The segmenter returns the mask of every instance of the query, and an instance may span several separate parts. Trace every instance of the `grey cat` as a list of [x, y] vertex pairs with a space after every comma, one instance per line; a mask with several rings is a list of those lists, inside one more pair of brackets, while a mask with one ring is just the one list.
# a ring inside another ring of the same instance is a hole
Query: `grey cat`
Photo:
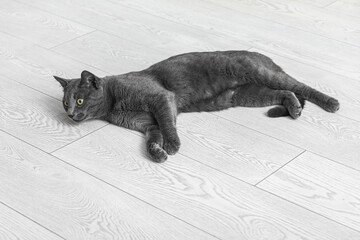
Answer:
[[141, 132], [146, 135], [147, 150], [152, 159], [157, 162], [162, 162], [166, 160], [168, 155], [176, 154], [180, 147], [180, 141], [176, 127], [176, 116], [183, 112], [206, 111], [215, 111], [237, 106], [258, 107], [280, 105], [269, 110], [268, 117], [290, 116], [295, 119], [300, 116], [304, 105], [304, 100], [308, 100], [318, 105], [329, 112], [336, 112], [339, 108], [339, 102], [335, 99], [324, 94], [296, 80], [287, 74], [269, 58], [256, 52], [240, 51], [221, 51], [217, 52], [196, 52], [177, 55], [155, 64], [145, 70], [101, 78], [87, 71], [81, 72], [81, 78], [69, 80], [54, 76], [56, 80], [60, 82], [64, 90], [63, 105], [69, 117], [78, 122], [90, 119], [103, 119], [113, 124]]

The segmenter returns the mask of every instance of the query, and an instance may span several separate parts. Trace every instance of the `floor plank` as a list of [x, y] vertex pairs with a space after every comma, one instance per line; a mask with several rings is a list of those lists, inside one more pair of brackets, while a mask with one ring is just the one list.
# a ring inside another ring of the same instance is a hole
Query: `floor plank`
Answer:
[[1, 84], [0, 85], [0, 110], [0, 129], [5, 131], [37, 147], [49, 152], [53, 151], [107, 124], [106, 122], [96, 120], [77, 124], [68, 118], [61, 102], [38, 92], [30, 88], [13, 81], [0, 77]]
[[0, 131], [1, 166], [4, 170], [0, 172], [0, 200], [15, 209], [21, 212], [32, 219], [67, 239], [214, 239], [213, 237], [151, 206], [72, 167], [67, 164]]
[[266, 176], [270, 174], [295, 157], [304, 150], [293, 146], [264, 135], [257, 132], [218, 117], [208, 113], [186, 113], [179, 116], [177, 122], [177, 127], [182, 144], [180, 153], [198, 161], [249, 183], [254, 184]]
[[9, 240], [57, 240], [64, 239], [49, 231], [30, 220], [9, 208], [4, 205], [0, 203], [0, 239]]
[[227, 110], [214, 114], [258, 131], [275, 138], [337, 161], [353, 168], [360, 169], [359, 155], [360, 141], [360, 123], [333, 113], [328, 113], [311, 103], [307, 103], [301, 117], [296, 120], [289, 117], [281, 118], [269, 118], [264, 115], [268, 108], [235, 108]]
[[[102, 32], [97, 31], [78, 38], [73, 41], [63, 44], [53, 48], [54, 51], [66, 56], [70, 56], [78, 61], [85, 62], [90, 65], [104, 70], [113, 74], [119, 74], [132, 71], [136, 71], [144, 69], [155, 63], [171, 57], [172, 49], [159, 51], [155, 48], [149, 48], [141, 44], [139, 39], [137, 43]], [[193, 51], [201, 51], [201, 48], [189, 47]]]
[[356, 0], [336, 0], [325, 9], [331, 9], [335, 11], [337, 11], [344, 14], [350, 15], [355, 17], [360, 18], [360, 14], [359, 16], [360, 10], [360, 2]]
[[0, 11], [0, 27], [1, 31], [35, 43], [47, 48], [49, 48], [87, 33], [91, 32], [93, 29], [89, 27], [72, 22], [37, 9], [11, 0], [1, 0]]
[[45, 49], [33, 44], [0, 32], [0, 63], [2, 67], [0, 70], [1, 75], [14, 81], [19, 82], [39, 91], [52, 97], [62, 100], [63, 96], [63, 92], [60, 85], [53, 77], [53, 75], [65, 78], [79, 78], [81, 71], [86, 70], [90, 71], [99, 76], [103, 76], [107, 75], [105, 72], [63, 56], [50, 50]]
[[229, 0], [225, 1], [213, 0], [206, 0], [204, 1], [209, 2], [229, 8], [246, 15], [249, 14], [263, 19], [292, 27], [323, 36], [329, 38], [334, 39], [355, 45], [360, 46], [360, 36], [359, 32], [360, 28], [360, 22], [357, 18], [345, 15], [343, 15], [329, 9], [317, 8], [303, 1], [275, 0], [269, 1], [255, 0], [249, 1]]
[[[332, 3], [335, 0], [301, 0], [301, 2], [305, 2], [304, 3], [319, 7], [325, 7]], [[290, 0], [288, 1], [295, 2], [299, 0], [297, 0]]]
[[[249, 47], [233, 38], [218, 36], [206, 31], [200, 31], [196, 29], [142, 12], [120, 5], [113, 1], [86, 0], [70, 1], [62, 1], [61, 3], [56, 0], [43, 1], [41, 0], [34, 0], [30, 1], [24, 0], [18, 0], [24, 3], [51, 12], [55, 14], [92, 27], [130, 41], [136, 42], [146, 47], [159, 51], [165, 51], [169, 56], [186, 52], [197, 51], [212, 51], [227, 48], [240, 49]], [[123, 46], [119, 45], [118, 47], [126, 48]]]
[[357, 79], [360, 77], [360, 48], [326, 38], [290, 27], [278, 24], [249, 15], [240, 14], [235, 10], [224, 8], [219, 9], [219, 5], [214, 5], [210, 3], [206, 4], [197, 1], [181, 0], [172, 1], [171, 6], [164, 0], [148, 1], [136, 0], [117, 2], [119, 4], [133, 8], [173, 21], [192, 27], [206, 31], [210, 31], [220, 36], [236, 37], [240, 41], [260, 49], [278, 54], [333, 72]]
[[259, 184], [260, 188], [269, 191], [318, 213], [333, 219], [356, 230], [360, 230], [360, 172], [311, 153], [306, 152]]
[[85, 62], [90, 65], [104, 70], [112, 74], [118, 74], [145, 69], [154, 63], [164, 59], [165, 57], [163, 53], [157, 51], [115, 36], [97, 31], [82, 37], [78, 38], [72, 41], [53, 48], [54, 51], [82, 62]]
[[54, 153], [55, 155], [135, 196], [144, 200], [222, 239], [292, 239], [296, 238], [309, 239], [356, 239], [360, 237], [360, 233], [355, 232], [329, 220], [314, 214], [245, 183], [235, 179], [197, 162], [178, 154], [163, 164], [157, 164], [150, 161], [146, 158], [145, 148], [142, 137], [115, 126], [110, 125]]

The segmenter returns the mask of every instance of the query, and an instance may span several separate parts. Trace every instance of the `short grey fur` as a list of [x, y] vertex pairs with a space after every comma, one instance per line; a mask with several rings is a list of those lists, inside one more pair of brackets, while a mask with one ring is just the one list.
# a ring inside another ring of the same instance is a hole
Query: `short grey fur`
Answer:
[[299, 117], [304, 106], [304, 100], [308, 100], [318, 105], [329, 112], [336, 112], [339, 108], [339, 102], [335, 99], [324, 94], [296, 80], [287, 74], [269, 58], [259, 53], [246, 51], [219, 51], [215, 52], [196, 52], [177, 55], [155, 64], [145, 70], [101, 78], [87, 71], [81, 72], [81, 78], [71, 79], [65, 79], [55, 76], [56, 80], [60, 82], [64, 90], [63, 102], [65, 110], [74, 121], [81, 121], [91, 119], [103, 119], [113, 124], [141, 132], [146, 134], [147, 150], [151, 158], [158, 163], [166, 160], [168, 156], [177, 153], [180, 147], [180, 141], [176, 128], [176, 116], [183, 112], [206, 111], [216, 111], [236, 106], [259, 107], [280, 105], [268, 111], [268, 117], [290, 116], [295, 119]]

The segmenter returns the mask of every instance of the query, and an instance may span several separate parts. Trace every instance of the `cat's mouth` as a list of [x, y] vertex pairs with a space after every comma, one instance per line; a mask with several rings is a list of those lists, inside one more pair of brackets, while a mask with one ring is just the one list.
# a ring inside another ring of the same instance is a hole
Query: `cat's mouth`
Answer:
[[80, 122], [84, 120], [82, 119], [78, 120], [80, 119], [71, 119], [76, 122]]
[[85, 120], [86, 116], [84, 114], [80, 113], [78, 115], [71, 117], [70, 117], [73, 121], [77, 122], [81, 122], [81, 121]]

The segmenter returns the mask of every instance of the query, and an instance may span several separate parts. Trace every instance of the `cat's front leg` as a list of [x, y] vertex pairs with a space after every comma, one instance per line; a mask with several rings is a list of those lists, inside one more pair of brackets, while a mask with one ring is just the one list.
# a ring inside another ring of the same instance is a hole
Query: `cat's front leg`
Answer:
[[141, 132], [145, 134], [146, 138], [146, 143], [147, 151], [153, 161], [158, 162], [164, 162], [168, 157], [166, 152], [163, 148], [163, 137], [155, 119], [151, 114], [147, 112], [137, 111], [112, 111], [106, 116], [106, 120], [113, 124], [133, 130]]
[[164, 143], [163, 147], [168, 154], [171, 155], [177, 153], [180, 147], [180, 141], [179, 137], [177, 133], [176, 124], [177, 108], [174, 96], [174, 94], [170, 93], [165, 93], [157, 95], [157, 96], [152, 98], [150, 105], [150, 110], [154, 115], [159, 125], [162, 134], [164, 138]]

